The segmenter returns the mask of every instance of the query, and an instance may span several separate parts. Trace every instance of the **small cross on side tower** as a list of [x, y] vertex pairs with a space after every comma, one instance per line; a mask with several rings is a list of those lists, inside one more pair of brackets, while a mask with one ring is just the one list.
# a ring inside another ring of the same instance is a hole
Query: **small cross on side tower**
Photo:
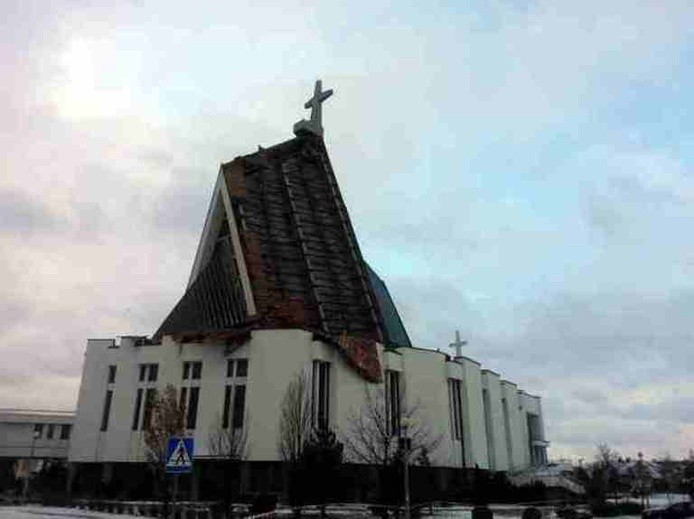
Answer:
[[455, 358], [456, 357], [461, 357], [462, 355], [462, 346], [466, 345], [468, 341], [461, 340], [460, 337], [460, 333], [457, 329], [455, 335], [455, 342], [449, 344], [450, 349], [451, 348], [455, 348], [456, 352]]
[[319, 136], [323, 136], [322, 117], [322, 103], [326, 100], [333, 94], [333, 90], [322, 91], [322, 80], [317, 80], [314, 87], [314, 95], [305, 103], [304, 108], [311, 108], [311, 115], [310, 120], [303, 119], [295, 124], [293, 131], [297, 136], [302, 132], [308, 132], [313, 133]]

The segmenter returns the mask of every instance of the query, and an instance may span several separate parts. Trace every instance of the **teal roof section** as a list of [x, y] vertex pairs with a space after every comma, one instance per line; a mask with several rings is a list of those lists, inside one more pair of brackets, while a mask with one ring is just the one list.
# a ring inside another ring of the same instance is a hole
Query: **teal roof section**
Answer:
[[392, 298], [385, 283], [370, 266], [368, 263], [364, 262], [368, 274], [369, 280], [379, 308], [385, 334], [385, 340], [386, 346], [405, 347], [412, 347], [409, 337]]

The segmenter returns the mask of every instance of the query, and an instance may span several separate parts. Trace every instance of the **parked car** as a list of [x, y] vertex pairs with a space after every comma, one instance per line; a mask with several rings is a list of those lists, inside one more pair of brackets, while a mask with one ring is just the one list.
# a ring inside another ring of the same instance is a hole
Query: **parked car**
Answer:
[[680, 519], [694, 517], [694, 507], [691, 502], [679, 502], [663, 508], [653, 508], [647, 509], [642, 512], [642, 519]]

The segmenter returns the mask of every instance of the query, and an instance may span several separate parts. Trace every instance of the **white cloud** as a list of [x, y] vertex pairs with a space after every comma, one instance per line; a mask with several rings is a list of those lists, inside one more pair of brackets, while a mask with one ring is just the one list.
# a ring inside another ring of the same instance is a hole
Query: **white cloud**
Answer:
[[[151, 333], [182, 291], [219, 162], [289, 137], [315, 75], [337, 91], [326, 109], [327, 142], [340, 184], [365, 251], [388, 282], [418, 345], [445, 347], [455, 327], [469, 332], [471, 354], [545, 397], [550, 438], [556, 437], [555, 452], [589, 452], [601, 437], [627, 450], [639, 443], [669, 442], [678, 453], [692, 437], [691, 422], [678, 421], [666, 406], [691, 388], [675, 376], [685, 364], [692, 301], [685, 289], [694, 269], [694, 253], [681, 232], [663, 232], [665, 226], [690, 228], [691, 166], [673, 150], [599, 141], [606, 133], [633, 133], [633, 128], [615, 128], [602, 116], [616, 98], [636, 84], [687, 86], [687, 78], [677, 76], [679, 46], [691, 36], [692, 5], [541, 1], [521, 10], [499, 1], [467, 14], [457, 5], [427, 9], [401, 4], [355, 4], [244, 2], [226, 6], [202, 2], [194, 8], [174, 3], [13, 6], [0, 6], [0, 71], [10, 80], [0, 85], [0, 250], [0, 298], [8, 303], [0, 331], [0, 351], [5, 359], [0, 405], [74, 405], [85, 338], [96, 334]], [[553, 170], [535, 156], [540, 141], [550, 148], [557, 131], [582, 139], [583, 154], [571, 148]], [[576, 217], [552, 188], [574, 189], [584, 212]], [[593, 242], [578, 217], [586, 217], [603, 235]], [[555, 180], [570, 174], [586, 183], [584, 190]], [[656, 433], [643, 416], [656, 416], [667, 426]], [[642, 203], [656, 198], [655, 215], [642, 213]], [[646, 347], [653, 336], [662, 350], [656, 353]], [[611, 411], [636, 414], [615, 420]], [[40, 385], [34, 378], [37, 366], [43, 371]], [[535, 161], [537, 172], [520, 168]], [[530, 175], [549, 180], [533, 185]]]

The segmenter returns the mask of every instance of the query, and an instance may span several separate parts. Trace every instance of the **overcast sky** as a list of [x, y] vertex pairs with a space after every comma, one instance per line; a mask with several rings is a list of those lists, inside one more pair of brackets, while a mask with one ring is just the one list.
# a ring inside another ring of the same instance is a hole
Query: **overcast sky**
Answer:
[[458, 328], [470, 343], [465, 352], [543, 399], [551, 456], [592, 457], [596, 443], [604, 441], [627, 456], [685, 455], [694, 445], [694, 108], [694, 2], [647, 1], [428, 2], [293, 2], [172, 2], [53, 2], [12, 0], [0, 2], [0, 377], [0, 407], [75, 407], [86, 338], [153, 333], [185, 288], [219, 163], [290, 138], [293, 123], [308, 114], [301, 108], [318, 76], [336, 93], [325, 105], [326, 142], [364, 255], [389, 286], [416, 346], [444, 349]]

